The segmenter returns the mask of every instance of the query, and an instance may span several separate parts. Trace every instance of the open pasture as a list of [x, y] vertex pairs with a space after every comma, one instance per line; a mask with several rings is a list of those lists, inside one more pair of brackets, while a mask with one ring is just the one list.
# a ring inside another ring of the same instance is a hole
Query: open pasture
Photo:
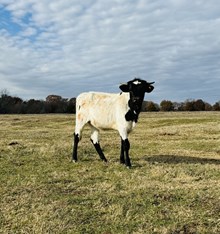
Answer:
[[101, 132], [101, 145], [108, 160], [108, 164], [101, 162], [90, 141], [90, 129], [86, 127], [83, 133], [83, 138], [79, 145], [79, 160], [77, 164], [71, 163], [72, 143], [74, 127], [74, 115], [0, 115], [0, 124], [0, 233], [104, 233], [168, 233], [172, 234], [191, 233], [220, 233], [220, 112], [199, 112], [185, 113], [142, 113], [136, 126], [129, 139], [131, 144], [130, 157], [133, 166], [130, 170], [119, 164], [120, 141], [118, 133], [113, 131]]

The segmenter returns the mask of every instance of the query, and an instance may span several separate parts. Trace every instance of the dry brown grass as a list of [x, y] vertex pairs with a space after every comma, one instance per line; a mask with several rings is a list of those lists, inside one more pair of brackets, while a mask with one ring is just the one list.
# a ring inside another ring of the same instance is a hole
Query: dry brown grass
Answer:
[[119, 164], [120, 143], [118, 134], [114, 131], [102, 132], [101, 143], [109, 163], [103, 164], [98, 158], [89, 139], [90, 130], [86, 127], [83, 139], [79, 146], [79, 163], [74, 164], [70, 162], [74, 124], [74, 115], [0, 115], [0, 190], [1, 194], [0, 209], [0, 233], [165, 233], [175, 234], [186, 233], [220, 233], [220, 112], [202, 112], [200, 113], [142, 113], [139, 122], [130, 137], [131, 147], [131, 158], [133, 166], [131, 171]]

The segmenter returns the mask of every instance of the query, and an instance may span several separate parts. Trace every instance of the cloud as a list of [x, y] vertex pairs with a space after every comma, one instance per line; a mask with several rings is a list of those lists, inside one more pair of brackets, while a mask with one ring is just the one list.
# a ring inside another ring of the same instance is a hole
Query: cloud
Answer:
[[118, 84], [127, 81], [135, 76], [141, 77], [150, 81], [156, 81], [154, 92], [146, 97], [158, 102], [164, 99], [170, 99], [176, 101], [183, 101], [188, 98], [202, 98], [208, 101], [213, 102], [220, 99], [217, 88], [220, 84], [219, 77], [220, 73], [219, 54], [220, 34], [218, 29], [220, 25], [219, 8], [218, 0], [208, 1], [169, 0], [165, 2], [161, 0], [112, 1], [90, 0], [83, 1], [67, 0], [50, 1], [24, 0], [0, 0], [0, 11], [5, 13], [4, 20], [0, 25], [0, 74], [1, 84], [11, 92], [25, 98], [44, 98], [49, 94], [55, 93], [67, 97], [75, 96], [84, 91], [90, 90], [114, 92], [119, 92]]

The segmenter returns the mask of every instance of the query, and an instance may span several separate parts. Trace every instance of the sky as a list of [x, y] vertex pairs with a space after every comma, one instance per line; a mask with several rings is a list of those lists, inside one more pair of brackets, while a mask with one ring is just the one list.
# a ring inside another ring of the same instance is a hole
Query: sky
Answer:
[[6, 90], [13, 96], [18, 96], [25, 100], [33, 98], [38, 99], [44, 99], [52, 93], [67, 98], [76, 97], [79, 93], [89, 91], [111, 92], [115, 93], [120, 92], [119, 85], [137, 77], [141, 78], [150, 82], [155, 81], [155, 88], [153, 92], [145, 95], [145, 99], [159, 103], [163, 100], [168, 100], [180, 102], [189, 99], [202, 99], [212, 104], [220, 100], [220, 7], [219, 0], [86, 0], [0, 0], [0, 90]]

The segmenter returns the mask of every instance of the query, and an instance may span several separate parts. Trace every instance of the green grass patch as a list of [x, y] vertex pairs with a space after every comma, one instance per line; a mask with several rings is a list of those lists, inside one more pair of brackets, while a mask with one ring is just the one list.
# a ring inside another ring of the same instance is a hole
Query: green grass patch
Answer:
[[113, 131], [101, 132], [101, 145], [108, 160], [108, 164], [101, 162], [90, 141], [90, 130], [87, 126], [83, 134], [83, 138], [79, 145], [79, 163], [71, 163], [72, 143], [75, 115], [0, 115], [0, 122], [0, 191], [1, 195], [0, 206], [0, 233], [123, 233], [165, 233], [170, 234], [193, 233], [220, 233], [220, 112], [182, 113], [142, 113], [136, 127], [130, 136], [131, 149], [130, 154], [133, 167], [130, 170], [119, 164], [120, 140], [118, 133]]

